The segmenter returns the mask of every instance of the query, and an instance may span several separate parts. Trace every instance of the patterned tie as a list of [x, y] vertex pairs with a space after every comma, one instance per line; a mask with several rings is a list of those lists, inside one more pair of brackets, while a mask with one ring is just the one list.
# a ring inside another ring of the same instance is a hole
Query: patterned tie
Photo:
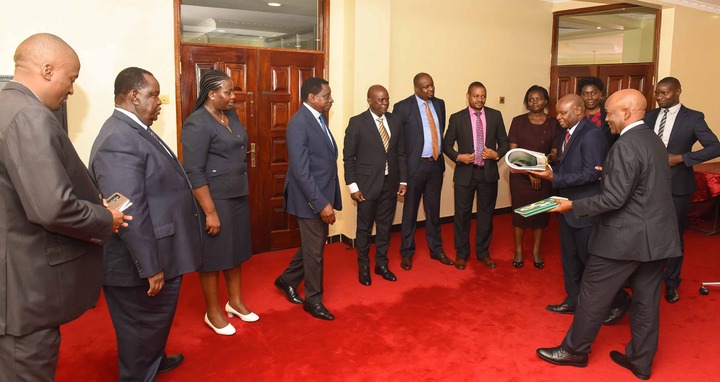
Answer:
[[432, 156], [436, 161], [439, 155], [438, 137], [438, 133], [434, 118], [429, 107], [429, 103], [426, 101], [424, 103], [429, 124], [430, 130], [432, 150]]
[[167, 146], [165, 144], [150, 127], [147, 127], [147, 132], [163, 147], [168, 154], [169, 155], [174, 158], [173, 154], [171, 152]]
[[571, 133], [568, 131], [566, 131], [566, 133], [563, 145], [563, 151], [562, 149], [563, 153], [566, 149], [571, 136]]
[[664, 129], [666, 122], [669, 109], [665, 108], [667, 109], [663, 109], [663, 114], [658, 131], [658, 136], [662, 139], [663, 137]]
[[475, 112], [476, 118], [476, 131], [475, 154], [475, 164], [479, 166], [484, 166], [484, 161], [482, 158], [482, 153], [485, 147], [484, 140], [484, 130], [482, 121], [481, 116], [483, 111]]
[[[389, 148], [389, 142], [390, 138], [386, 129], [383, 122], [383, 118], [382, 117], [377, 119], [377, 120], [379, 124], [378, 129], [386, 154]], [[388, 174], [388, 163], [386, 159], [385, 170], [385, 174]]]
[[334, 150], [335, 148], [335, 147], [328, 131], [328, 128], [323, 115], [322, 114], [318, 117], [319, 119], [324, 132], [328, 138]]

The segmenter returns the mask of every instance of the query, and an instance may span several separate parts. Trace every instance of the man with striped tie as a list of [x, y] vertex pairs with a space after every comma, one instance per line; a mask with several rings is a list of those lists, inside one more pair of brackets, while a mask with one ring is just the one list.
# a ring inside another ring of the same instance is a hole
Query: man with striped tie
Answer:
[[389, 281], [396, 281], [396, 276], [389, 270], [387, 253], [390, 241], [390, 230], [395, 211], [397, 196], [405, 194], [407, 184], [404, 143], [399, 132], [401, 127], [398, 120], [388, 113], [389, 98], [387, 90], [382, 85], [372, 85], [367, 92], [367, 98], [369, 109], [351, 118], [345, 133], [343, 156], [346, 183], [350, 190], [352, 199], [357, 203], [356, 246], [358, 255], [359, 275], [359, 282], [367, 286], [371, 285], [369, 251], [373, 223], [377, 227], [375, 241], [376, 245], [374, 273]]
[[[703, 113], [689, 109], [680, 103], [681, 86], [679, 81], [673, 77], [666, 77], [657, 83], [654, 94], [658, 108], [650, 111], [645, 115], [644, 123], [653, 128], [666, 146], [668, 151], [668, 161], [671, 168], [672, 182], [672, 195], [677, 218], [681, 245], [684, 253], [683, 236], [687, 221], [687, 215], [691, 197], [696, 188], [694, 177], [693, 166], [720, 156], [720, 143], [705, 121]], [[680, 275], [683, 256], [668, 259], [663, 277], [666, 285], [666, 300], [672, 304], [679, 300], [678, 288], [681, 280]], [[699, 141], [704, 149], [693, 151], [693, 145]]]

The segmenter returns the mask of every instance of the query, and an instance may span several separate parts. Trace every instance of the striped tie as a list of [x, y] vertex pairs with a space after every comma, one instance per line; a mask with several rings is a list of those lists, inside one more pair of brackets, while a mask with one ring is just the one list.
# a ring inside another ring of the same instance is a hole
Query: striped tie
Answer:
[[[378, 123], [379, 123], [378, 128], [383, 145], [386, 152], [386, 154], [389, 148], [389, 140], [390, 138], [386, 129], [383, 122], [383, 118], [382, 117], [377, 119]], [[386, 159], [385, 169], [385, 173], [387, 176], [388, 172], [388, 163]]]
[[431, 139], [432, 156], [436, 161], [439, 155], [438, 131], [431, 111], [429, 107], [429, 103], [426, 101], [424, 103], [429, 124]]
[[662, 140], [667, 117], [667, 116], [669, 109], [664, 109], [663, 112], [663, 114], [658, 131], [658, 135]]

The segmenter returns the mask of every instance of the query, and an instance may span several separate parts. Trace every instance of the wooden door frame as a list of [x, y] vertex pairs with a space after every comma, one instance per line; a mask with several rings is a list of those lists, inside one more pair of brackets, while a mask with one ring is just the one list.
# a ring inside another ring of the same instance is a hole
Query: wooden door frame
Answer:
[[[182, 113], [181, 72], [181, 44], [183, 44], [181, 37], [182, 36], [181, 11], [181, 0], [173, 0], [174, 14], [174, 26], [175, 88], [176, 124], [176, 138], [177, 156], [182, 161], [182, 154], [180, 136], [182, 129], [183, 118]], [[330, 0], [316, 0], [322, 13], [319, 17], [318, 24], [322, 31], [322, 48], [321, 50], [324, 54], [324, 69], [323, 78], [327, 79], [328, 75], [329, 61], [329, 34], [330, 25], [329, 21], [330, 5]], [[294, 49], [272, 48], [264, 48], [252, 47], [256, 49], [264, 50], [298, 51]], [[207, 44], [209, 45], [232, 48], [243, 48], [242, 46]]]
[[[556, 80], [558, 53], [558, 29], [560, 16], [598, 12], [626, 8], [635, 8], [640, 7], [640, 5], [624, 3], [608, 5], [573, 9], [553, 12], [553, 24], [552, 33], [551, 56], [550, 79], [550, 86], [551, 88]], [[660, 38], [662, 15], [662, 9], [658, 7], [654, 7], [650, 4], [646, 4], [644, 8], [652, 8], [656, 9], [656, 17], [652, 63], [654, 66], [653, 77], [650, 85], [654, 87], [657, 80], [658, 70], [658, 61]], [[554, 110], [556, 100], [551, 95], [548, 107], [550, 110]], [[650, 103], [647, 108], [652, 108]], [[569, 66], [579, 66], [577, 65], [566, 65]]]

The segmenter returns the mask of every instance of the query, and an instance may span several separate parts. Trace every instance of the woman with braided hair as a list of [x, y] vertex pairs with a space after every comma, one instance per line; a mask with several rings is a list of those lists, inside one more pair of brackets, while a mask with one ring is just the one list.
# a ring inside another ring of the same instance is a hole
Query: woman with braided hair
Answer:
[[[225, 313], [230, 317], [237, 316], [245, 322], [255, 322], [260, 318], [244, 305], [241, 295], [241, 264], [251, 256], [250, 214], [248, 201], [247, 154], [248, 136], [233, 107], [235, 97], [233, 80], [226, 74], [216, 70], [210, 70], [203, 74], [200, 81], [198, 95], [193, 112], [184, 122], [181, 137], [183, 152], [183, 164], [197, 200], [202, 210], [201, 219], [206, 231], [203, 240], [202, 263], [199, 270], [200, 280], [206, 304], [205, 323], [219, 335], [233, 335], [236, 329], [228, 322]], [[218, 295], [218, 284], [220, 270], [224, 274], [229, 300], [222, 309]]]

